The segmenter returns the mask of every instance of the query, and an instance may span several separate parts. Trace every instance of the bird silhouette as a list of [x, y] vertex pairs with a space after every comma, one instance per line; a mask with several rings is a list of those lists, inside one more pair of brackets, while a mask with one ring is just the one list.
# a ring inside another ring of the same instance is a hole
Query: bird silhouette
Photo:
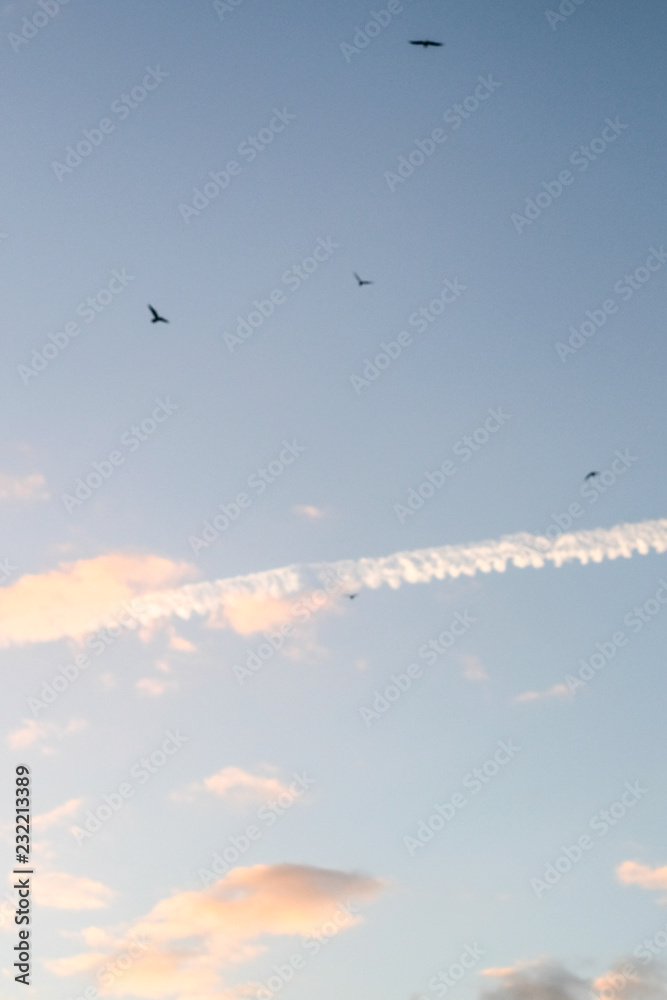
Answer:
[[357, 594], [355, 593], [353, 594], [348, 594], [344, 595], [347, 597], [351, 600], [355, 598], [356, 598]]
[[591, 472], [590, 472], [585, 476], [584, 481], [586, 481], [596, 476], [598, 476], [601, 474], [597, 471], [593, 471]]
[[354, 277], [356, 278], [357, 282], [360, 287], [364, 285], [370, 285], [374, 283], [373, 281], [361, 279], [359, 275], [355, 272], [354, 273]]
[[169, 321], [165, 318], [159, 315], [157, 311], [151, 305], [147, 305], [152, 315], [151, 323], [163, 322], [168, 323]]
[[443, 43], [433, 41], [429, 40], [411, 40], [409, 44], [415, 45], [419, 45], [425, 48], [430, 47], [442, 47]]

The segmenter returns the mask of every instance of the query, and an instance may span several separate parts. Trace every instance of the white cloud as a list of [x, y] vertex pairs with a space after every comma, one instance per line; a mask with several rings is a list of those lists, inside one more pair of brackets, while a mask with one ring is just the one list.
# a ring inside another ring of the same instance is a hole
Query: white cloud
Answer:
[[284, 794], [294, 798], [287, 785], [269, 775], [255, 775], [234, 766], [227, 766], [204, 780], [190, 785], [184, 793], [173, 793], [173, 798], [190, 800], [203, 792], [208, 792], [233, 802], [241, 803], [264, 800]]
[[35, 473], [23, 477], [0, 474], [0, 501], [23, 501], [27, 502], [42, 501], [50, 499], [50, 494], [45, 488], [45, 479], [43, 475]]
[[46, 829], [68, 819], [75, 814], [79, 810], [83, 803], [83, 799], [79, 798], [72, 798], [61, 805], [46, 813], [33, 816], [32, 821], [32, 826], [37, 832], [41, 832]]
[[532, 690], [524, 692], [512, 700], [517, 703], [528, 703], [558, 697], [569, 697], [570, 693], [568, 688], [564, 683], [559, 683], [541, 692]]
[[41, 906], [65, 910], [103, 909], [108, 906], [115, 894], [111, 889], [101, 883], [82, 877], [63, 872], [52, 871], [42, 872], [33, 880], [32, 892], [35, 903]]
[[[61, 739], [65, 736], [85, 729], [89, 723], [82, 719], [72, 719], [63, 730], [57, 724], [50, 722], [43, 722], [33, 719], [24, 719], [22, 727], [9, 733], [7, 737], [7, 743], [12, 750], [22, 750], [53, 737]], [[53, 752], [53, 747], [42, 747], [44, 753]]]

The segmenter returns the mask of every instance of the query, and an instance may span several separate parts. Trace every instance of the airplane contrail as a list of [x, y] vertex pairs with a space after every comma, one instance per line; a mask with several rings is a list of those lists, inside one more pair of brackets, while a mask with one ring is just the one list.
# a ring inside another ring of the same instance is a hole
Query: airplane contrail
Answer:
[[563, 534], [555, 540], [526, 533], [509, 535], [493, 540], [399, 552], [380, 558], [346, 559], [334, 562], [297, 565], [212, 581], [191, 584], [141, 597], [144, 609], [138, 617], [144, 621], [176, 616], [186, 619], [194, 615], [205, 615], [224, 609], [225, 601], [238, 596], [265, 596], [279, 599], [320, 588], [336, 579], [340, 587], [359, 589], [363, 587], [374, 589], [387, 585], [395, 590], [403, 585], [474, 575], [478, 572], [504, 572], [508, 566], [540, 568], [551, 562], [556, 568], [575, 560], [583, 564], [622, 557], [629, 558], [635, 553], [667, 552], [667, 518]]

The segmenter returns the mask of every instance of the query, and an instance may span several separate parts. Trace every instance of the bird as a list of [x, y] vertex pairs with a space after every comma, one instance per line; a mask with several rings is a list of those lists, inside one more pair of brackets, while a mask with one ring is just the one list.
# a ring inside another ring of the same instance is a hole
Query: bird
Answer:
[[357, 594], [355, 593], [353, 594], [348, 594], [344, 595], [347, 597], [351, 600], [355, 598], [356, 598]]
[[590, 472], [585, 476], [584, 481], [586, 481], [601, 474], [597, 471], [593, 471], [591, 472]]
[[438, 42], [429, 40], [411, 40], [409, 44], [415, 45], [419, 45], [425, 48], [430, 47], [442, 47], [443, 43]]
[[163, 322], [168, 323], [169, 321], [165, 318], [159, 315], [157, 311], [151, 305], [147, 305], [152, 315], [151, 323]]
[[359, 286], [360, 287], [364, 285], [370, 285], [374, 283], [373, 281], [361, 279], [359, 275], [354, 271], [354, 276], [356, 279]]

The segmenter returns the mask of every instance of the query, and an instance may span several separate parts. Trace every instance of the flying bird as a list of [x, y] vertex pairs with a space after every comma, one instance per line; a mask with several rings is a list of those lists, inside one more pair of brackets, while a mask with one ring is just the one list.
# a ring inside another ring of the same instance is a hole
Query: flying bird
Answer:
[[443, 43], [438, 42], [429, 40], [411, 40], [409, 44], [415, 45], [419, 45], [425, 48], [430, 47], [442, 47]]
[[356, 598], [357, 594], [355, 593], [353, 594], [346, 594], [345, 596], [352, 600], [352, 599]]
[[597, 471], [593, 471], [591, 472], [590, 472], [585, 476], [584, 481], [586, 481], [601, 474]]
[[354, 273], [354, 277], [356, 278], [357, 282], [360, 287], [364, 285], [369, 285], [374, 283], [373, 281], [361, 279], [359, 275], [355, 272]]
[[151, 305], [147, 305], [152, 315], [151, 323], [163, 322], [168, 323], [169, 321], [165, 318], [159, 315], [157, 311]]

